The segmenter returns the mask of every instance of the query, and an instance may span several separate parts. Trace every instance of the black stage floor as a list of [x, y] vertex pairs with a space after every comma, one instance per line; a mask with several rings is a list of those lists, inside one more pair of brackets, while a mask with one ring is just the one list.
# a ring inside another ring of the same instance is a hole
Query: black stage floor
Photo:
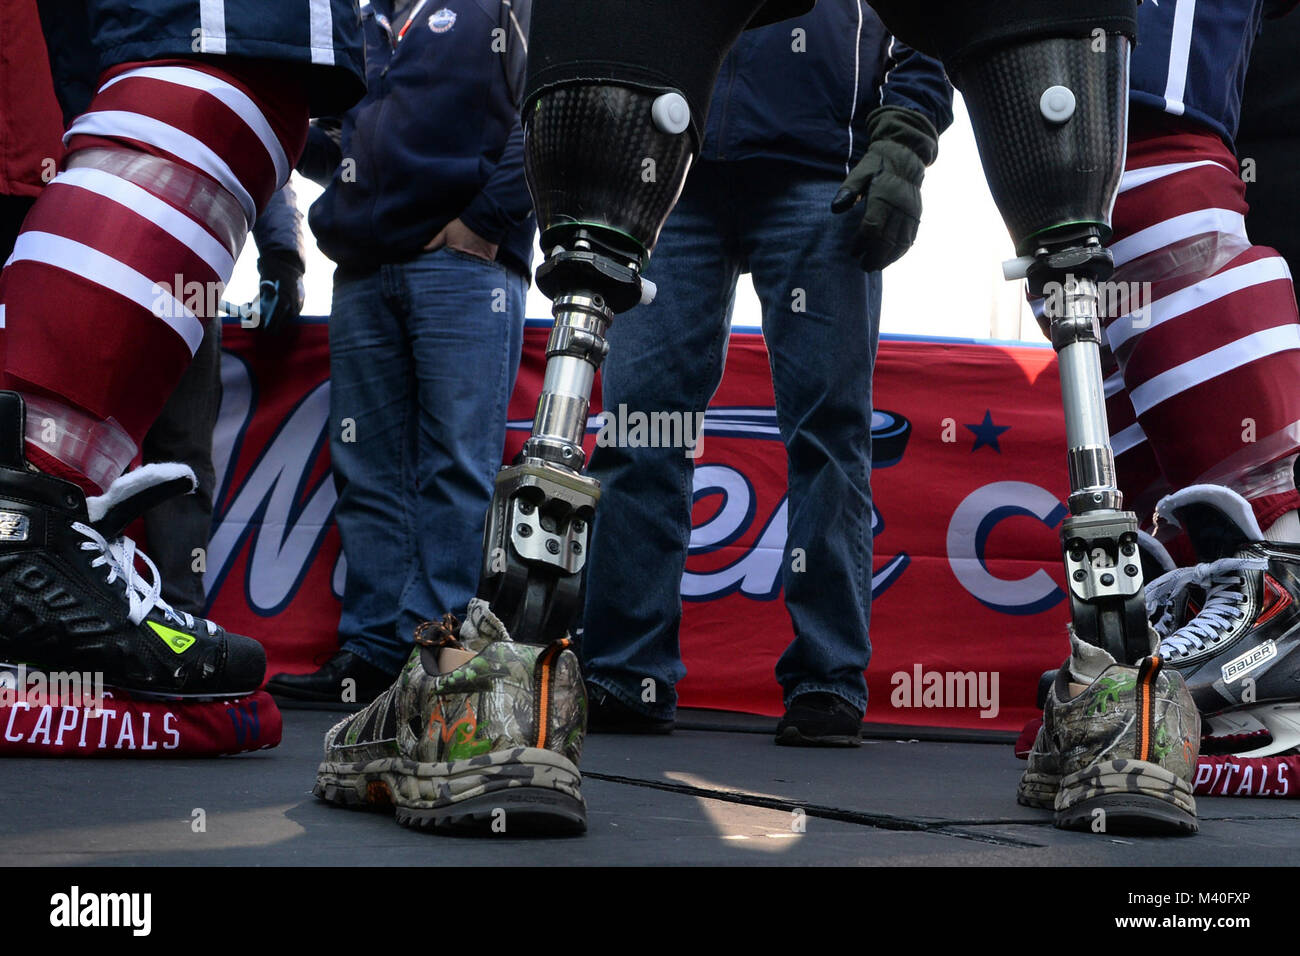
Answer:
[[[1064, 832], [1051, 827], [1049, 814], [1017, 806], [1014, 789], [1023, 766], [1009, 744], [873, 739], [854, 751], [777, 748], [768, 733], [751, 733], [755, 719], [731, 721], [701, 714], [692, 726], [731, 729], [681, 729], [667, 737], [589, 736], [583, 763], [590, 832], [578, 838], [451, 837], [401, 829], [390, 816], [333, 808], [310, 795], [323, 733], [341, 715], [323, 710], [285, 710], [284, 742], [274, 750], [215, 760], [6, 760], [0, 782], [0, 865], [96, 866], [554, 865], [860, 865], [1163, 866], [1292, 865], [1300, 859], [1300, 800], [1199, 798], [1200, 835], [1189, 838], [1138, 838]], [[195, 810], [201, 810], [206, 829], [195, 833]]]

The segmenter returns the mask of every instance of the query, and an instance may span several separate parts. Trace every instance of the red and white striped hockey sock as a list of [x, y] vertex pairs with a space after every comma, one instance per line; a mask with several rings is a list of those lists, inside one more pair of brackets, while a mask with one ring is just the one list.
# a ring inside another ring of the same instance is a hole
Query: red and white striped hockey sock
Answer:
[[1229, 148], [1213, 133], [1165, 117], [1151, 124], [1136, 123], [1130, 142], [1127, 166], [1114, 214], [1115, 235], [1110, 247], [1117, 264], [1115, 281], [1149, 283], [1142, 295], [1141, 308], [1106, 321], [1106, 341], [1123, 371], [1105, 380], [1113, 443], [1120, 472], [1149, 480], [1152, 460], [1172, 489], [1202, 482], [1227, 485], [1250, 500], [1264, 529], [1300, 505], [1292, 471], [1285, 465], [1300, 447], [1300, 390], [1289, 385], [1300, 377], [1300, 323], [1290, 274], [1284, 260], [1272, 249], [1251, 245], [1246, 235], [1244, 187]]
[[28, 455], [35, 465], [81, 483], [89, 493], [99, 493], [124, 470], [197, 349], [256, 214], [286, 180], [306, 140], [306, 92], [266, 64], [211, 58], [121, 65], [106, 73], [87, 112], [74, 121], [64, 139], [69, 153], [63, 170], [43, 192], [27, 219], [0, 282], [4, 386], [25, 394], [39, 414], [28, 414]]

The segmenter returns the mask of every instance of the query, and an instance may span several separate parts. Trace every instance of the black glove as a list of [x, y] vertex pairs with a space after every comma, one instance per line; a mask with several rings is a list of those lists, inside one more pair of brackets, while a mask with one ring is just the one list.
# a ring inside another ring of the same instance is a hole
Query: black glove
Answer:
[[883, 105], [868, 116], [869, 145], [863, 157], [846, 179], [832, 202], [831, 211], [838, 214], [851, 209], [861, 197], [864, 202], [863, 217], [851, 249], [865, 271], [878, 271], [902, 257], [915, 241], [922, 209], [920, 188], [927, 167], [938, 155], [938, 134], [932, 122], [918, 111]]
[[260, 279], [258, 305], [259, 322], [257, 327], [264, 334], [279, 335], [294, 327], [303, 307], [305, 294], [301, 264], [294, 258], [272, 254], [259, 257], [258, 264]]

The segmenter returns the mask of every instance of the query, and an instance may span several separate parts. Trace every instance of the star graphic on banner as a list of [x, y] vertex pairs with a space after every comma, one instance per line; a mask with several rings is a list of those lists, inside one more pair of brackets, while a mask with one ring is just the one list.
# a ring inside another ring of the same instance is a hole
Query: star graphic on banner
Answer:
[[986, 410], [982, 423], [976, 424], [965, 424], [964, 426], [977, 436], [971, 451], [973, 452], [984, 446], [988, 446], [1000, 454], [1001, 452], [998, 440], [998, 436], [1008, 430], [1011, 426], [998, 426], [993, 423], [990, 410]]

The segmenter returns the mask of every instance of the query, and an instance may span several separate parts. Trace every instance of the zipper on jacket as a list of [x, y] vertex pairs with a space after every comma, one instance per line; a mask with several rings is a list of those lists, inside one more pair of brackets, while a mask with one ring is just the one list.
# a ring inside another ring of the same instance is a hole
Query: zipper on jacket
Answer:
[[[379, 240], [375, 227], [378, 198], [386, 192], [383, 181], [386, 165], [371, 162], [367, 168], [375, 180], [375, 189], [371, 190], [369, 212], [366, 218], [367, 231], [374, 241]], [[383, 129], [383, 117], [389, 105], [387, 94], [388, 90], [386, 78], [395, 57], [395, 47], [380, 75], [380, 86], [379, 105], [373, 121], [373, 129], [377, 131]], [[360, 161], [362, 153], [373, 155], [365, 136], [359, 136], [355, 129], [351, 144], [357, 154], [358, 168], [362, 166]]]

